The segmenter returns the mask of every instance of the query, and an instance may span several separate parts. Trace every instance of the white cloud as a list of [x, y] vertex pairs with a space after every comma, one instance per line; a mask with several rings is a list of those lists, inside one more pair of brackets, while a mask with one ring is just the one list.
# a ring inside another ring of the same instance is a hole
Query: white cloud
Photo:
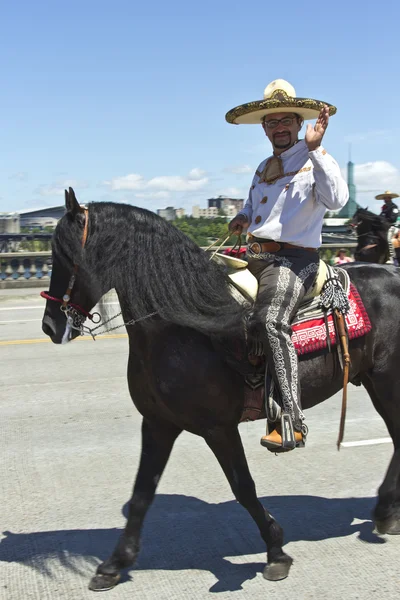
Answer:
[[[354, 181], [356, 188], [356, 199], [359, 204], [363, 206], [367, 206], [371, 211], [379, 212], [381, 205], [379, 201], [375, 200], [375, 196], [387, 190], [391, 190], [400, 194], [400, 170], [392, 164], [386, 161], [373, 161], [354, 165]], [[347, 171], [344, 167], [341, 172], [347, 181]]]
[[354, 180], [358, 194], [364, 193], [377, 194], [389, 190], [400, 192], [400, 170], [392, 164], [386, 161], [376, 161], [355, 165], [354, 170]]
[[229, 198], [236, 199], [245, 198], [247, 195], [247, 191], [245, 194], [244, 190], [237, 187], [226, 187], [228, 188], [224, 188], [217, 193], [217, 196], [224, 196]]
[[186, 192], [195, 191], [204, 188], [208, 183], [208, 178], [204, 176], [205, 172], [199, 169], [192, 169], [187, 176], [158, 176], [151, 179], [147, 180], [142, 176], [138, 174], [129, 174], [125, 176], [115, 178], [110, 181], [103, 182], [108, 186], [113, 190], [132, 190], [157, 190], [167, 192]]
[[174, 192], [182, 192], [189, 191], [198, 190], [204, 187], [208, 182], [208, 178], [196, 179], [192, 179], [184, 177], [178, 176], [159, 176], [161, 177], [156, 177], [148, 181], [147, 186], [148, 188], [162, 189]]
[[88, 187], [87, 182], [77, 180], [69, 179], [71, 180], [60, 181], [47, 185], [42, 185], [35, 191], [40, 195], [45, 197], [50, 196], [55, 196], [64, 195], [64, 190], [71, 186], [76, 191], [80, 189], [84, 189]]
[[170, 193], [166, 191], [159, 191], [155, 192], [140, 192], [133, 195], [137, 198], [145, 199], [149, 198], [160, 199], [166, 199], [170, 197]]
[[145, 188], [146, 183], [144, 179], [141, 175], [137, 174], [128, 174], [128, 175], [120, 177], [115, 178], [110, 181], [105, 181], [104, 184], [111, 187], [112, 190], [137, 190]]
[[229, 173], [236, 174], [247, 174], [251, 173], [255, 171], [255, 169], [248, 165], [238, 165], [240, 166], [235, 166], [227, 167], [224, 171]]
[[203, 179], [206, 174], [207, 173], [203, 170], [198, 168], [193, 168], [189, 173], [189, 179]]

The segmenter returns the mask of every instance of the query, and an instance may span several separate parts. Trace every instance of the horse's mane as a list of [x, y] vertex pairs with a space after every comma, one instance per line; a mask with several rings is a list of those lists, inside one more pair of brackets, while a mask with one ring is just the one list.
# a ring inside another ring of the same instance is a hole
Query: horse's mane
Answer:
[[366, 209], [362, 208], [358, 208], [354, 216], [358, 216], [360, 218], [364, 221], [367, 221], [376, 229], [384, 230], [388, 228], [387, 224], [381, 216]]
[[82, 231], [71, 225], [72, 216], [68, 212], [58, 224], [53, 242], [53, 251], [61, 257], [68, 255], [93, 279], [93, 273], [100, 282], [102, 289], [117, 288], [122, 304], [135, 319], [156, 311], [161, 318], [167, 321], [213, 334], [237, 335], [239, 326], [251, 307], [241, 305], [231, 296], [228, 276], [222, 267], [209, 260], [209, 256], [182, 232], [159, 216], [147, 210], [127, 205], [108, 202], [94, 203], [88, 205], [89, 232], [84, 251], [80, 250]]

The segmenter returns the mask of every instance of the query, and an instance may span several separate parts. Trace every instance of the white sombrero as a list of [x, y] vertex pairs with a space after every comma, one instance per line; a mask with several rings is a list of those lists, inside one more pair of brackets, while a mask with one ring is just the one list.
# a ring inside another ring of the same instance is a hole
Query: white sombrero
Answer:
[[375, 199], [380, 200], [382, 200], [386, 198], [390, 198], [391, 199], [400, 197], [399, 196], [399, 194], [391, 192], [392, 191], [385, 191], [385, 192], [376, 196]]
[[289, 83], [282, 79], [277, 79], [268, 84], [264, 91], [264, 99], [247, 103], [236, 107], [230, 110], [226, 115], [226, 122], [234, 124], [260, 124], [265, 115], [270, 114], [284, 112], [292, 112], [297, 114], [305, 120], [316, 119], [324, 106], [328, 106], [330, 117], [336, 113], [336, 107], [328, 103], [313, 99], [296, 97], [296, 93], [294, 87]]

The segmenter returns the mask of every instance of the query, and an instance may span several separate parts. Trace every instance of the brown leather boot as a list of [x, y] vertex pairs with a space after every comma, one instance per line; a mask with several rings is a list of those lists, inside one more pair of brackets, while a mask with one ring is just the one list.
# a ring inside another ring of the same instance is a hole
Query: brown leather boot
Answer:
[[[291, 450], [295, 448], [284, 448], [282, 444], [283, 443], [282, 434], [281, 424], [277, 423], [275, 428], [272, 432], [267, 435], [263, 436], [260, 441], [261, 445], [274, 452], [285, 452]], [[305, 447], [305, 438], [301, 432], [294, 431], [295, 447]]]

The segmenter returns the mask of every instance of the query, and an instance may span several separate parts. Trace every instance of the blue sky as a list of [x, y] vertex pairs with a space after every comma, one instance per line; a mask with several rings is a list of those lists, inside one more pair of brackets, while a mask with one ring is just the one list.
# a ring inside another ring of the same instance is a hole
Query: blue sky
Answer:
[[231, 126], [224, 121], [225, 112], [240, 103], [261, 99], [265, 86], [275, 78], [290, 80], [298, 95], [321, 99], [337, 105], [323, 144], [345, 169], [350, 147], [355, 164], [359, 203], [378, 209], [380, 204], [372, 198], [379, 190], [394, 189], [400, 193], [399, 109], [400, 95], [398, 26], [400, 10], [396, 2], [343, 2], [310, 4], [296, 2], [255, 4], [222, 0], [204, 0], [193, 5], [182, 1], [138, 3], [126, 0], [14, 1], [0, 5], [1, 138], [2, 143], [0, 212], [62, 203], [64, 186], [72, 185], [81, 201], [108, 200], [127, 202], [154, 210], [170, 205], [191, 211], [192, 204], [204, 205], [207, 198], [221, 194], [245, 197], [257, 165], [270, 153], [269, 142], [257, 125]]

